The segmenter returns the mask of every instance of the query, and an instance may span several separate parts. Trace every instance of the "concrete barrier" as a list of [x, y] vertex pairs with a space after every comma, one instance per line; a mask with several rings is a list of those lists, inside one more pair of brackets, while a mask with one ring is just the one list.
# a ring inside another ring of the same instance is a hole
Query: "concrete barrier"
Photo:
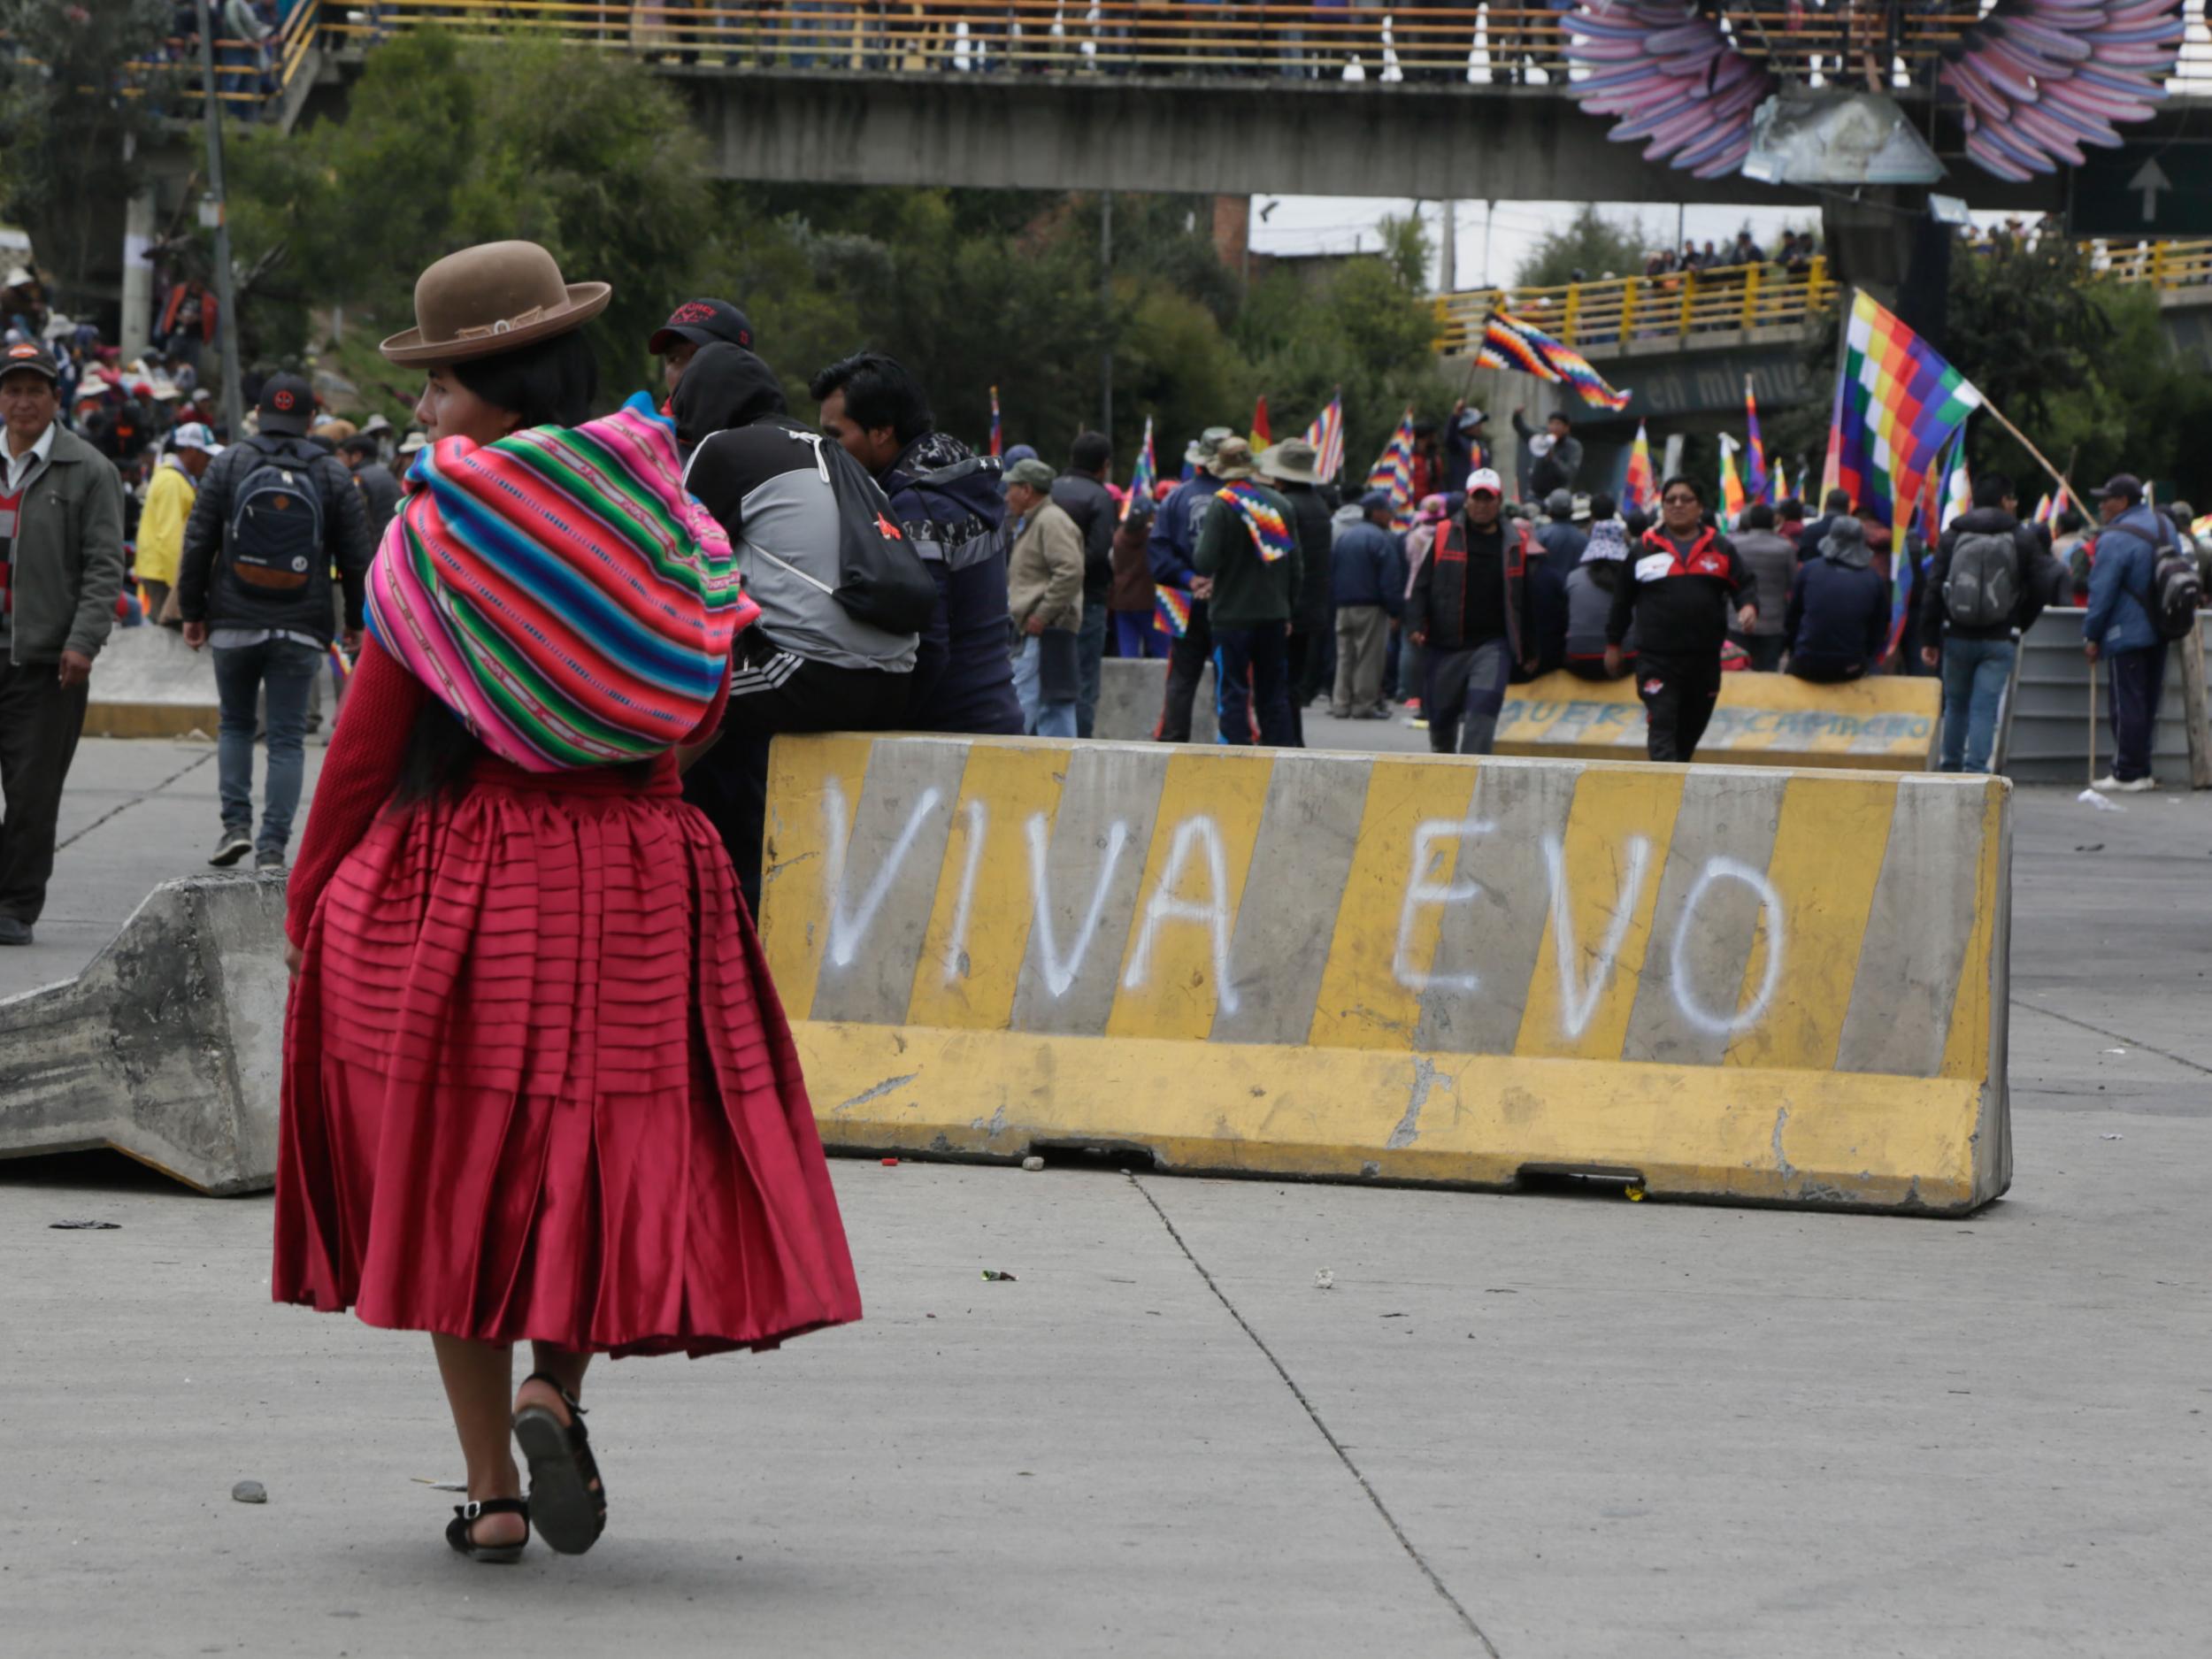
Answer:
[[2005, 1191], [2011, 1164], [2005, 1077], [2009, 794], [2001, 780], [963, 739], [835, 736], [778, 741], [772, 762], [763, 938], [831, 1145], [1009, 1158], [1058, 1145], [1133, 1147], [1173, 1169], [1509, 1187], [1530, 1172], [1613, 1173], [1662, 1194], [1957, 1214]]
[[178, 736], [196, 730], [211, 739], [218, 733], [219, 705], [211, 653], [193, 651], [174, 631], [157, 626], [115, 629], [93, 664], [85, 730], [87, 735], [129, 738]]
[[103, 952], [75, 979], [0, 1001], [0, 1158], [111, 1146], [208, 1194], [227, 1194], [269, 1187], [275, 1171], [281, 1040], [289, 981], [282, 962], [283, 880], [230, 876], [172, 881], [155, 889]]
[[[1736, 672], [1724, 675], [1720, 703], [1698, 751], [1700, 761], [1759, 765], [1910, 771], [1926, 770], [1939, 740], [1940, 681], [1932, 677], [1879, 675], [1840, 685], [1816, 685], [1785, 674]], [[1498, 727], [1496, 750], [1502, 754], [1557, 758], [1640, 758], [1646, 750], [1646, 718], [1632, 679], [1594, 683], [1561, 672], [1510, 689]]]
[[[1100, 739], [1148, 741], [1154, 736], [1164, 705], [1167, 664], [1164, 659], [1102, 659], [1101, 696], [1095, 713], [1094, 736]], [[1215, 734], [1213, 676], [1210, 667], [1203, 669], [1194, 703], [1194, 738], [1210, 741]]]

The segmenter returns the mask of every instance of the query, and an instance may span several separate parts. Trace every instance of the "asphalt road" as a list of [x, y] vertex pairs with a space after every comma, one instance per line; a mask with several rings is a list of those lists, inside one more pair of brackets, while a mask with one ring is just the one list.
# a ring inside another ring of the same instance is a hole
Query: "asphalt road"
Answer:
[[[864, 1323], [757, 1357], [623, 1363], [595, 1374], [590, 1396], [614, 1517], [594, 1554], [484, 1569], [449, 1555], [440, 1536], [458, 1465], [426, 1341], [267, 1303], [268, 1200], [203, 1200], [107, 1155], [0, 1164], [0, 1650], [36, 1655], [560, 1654], [1217, 1655], [2194, 1655], [2207, 1652], [2212, 1245], [2199, 1186], [2212, 1161], [2212, 1034], [2206, 1023], [2212, 797], [2138, 796], [2115, 815], [2032, 790], [2017, 800], [2012, 1028], [2016, 1184], [1973, 1218], [1934, 1221], [1507, 1195], [850, 1162], [833, 1166], [868, 1307]], [[155, 880], [196, 868], [217, 826], [207, 745], [87, 742], [69, 799], [56, 897], [38, 947], [0, 955], [0, 994], [74, 972]], [[239, 1479], [265, 1483], [267, 1505], [233, 1502]], [[119, 1231], [53, 1231], [77, 1217], [117, 1221]]]

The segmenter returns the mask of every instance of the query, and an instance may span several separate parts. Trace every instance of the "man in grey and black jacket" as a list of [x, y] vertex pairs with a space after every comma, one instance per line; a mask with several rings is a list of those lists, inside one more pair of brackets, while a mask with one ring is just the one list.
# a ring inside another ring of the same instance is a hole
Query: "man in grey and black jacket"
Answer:
[[122, 491], [115, 467], [89, 444], [60, 426], [58, 361], [40, 345], [20, 342], [0, 351], [0, 789], [6, 812], [0, 827], [0, 946], [28, 946], [43, 904], [54, 859], [58, 807], [85, 717], [92, 663], [109, 634], [124, 573]]
[[[343, 595], [343, 628], [349, 650], [358, 643], [368, 566], [374, 554], [362, 495], [343, 463], [305, 436], [313, 405], [311, 388], [301, 377], [280, 373], [265, 382], [258, 403], [258, 433], [229, 446], [204, 473], [185, 533], [177, 595], [188, 644], [213, 649], [219, 708], [219, 765], [222, 832], [210, 864], [227, 868], [251, 851], [259, 870], [282, 867], [302, 786], [304, 734], [312, 687], [337, 631], [332, 573], [334, 567]], [[259, 703], [265, 703], [268, 757], [262, 820], [257, 838], [253, 830], [252, 754]]]

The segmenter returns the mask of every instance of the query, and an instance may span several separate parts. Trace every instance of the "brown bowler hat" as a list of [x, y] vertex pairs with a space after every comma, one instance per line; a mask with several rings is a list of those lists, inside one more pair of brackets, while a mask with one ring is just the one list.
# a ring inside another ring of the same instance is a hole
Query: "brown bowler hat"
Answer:
[[381, 353], [395, 364], [450, 361], [495, 355], [575, 330], [607, 307], [612, 292], [607, 282], [566, 283], [553, 257], [537, 243], [508, 240], [466, 248], [436, 261], [419, 277], [415, 290], [416, 326], [383, 341]]

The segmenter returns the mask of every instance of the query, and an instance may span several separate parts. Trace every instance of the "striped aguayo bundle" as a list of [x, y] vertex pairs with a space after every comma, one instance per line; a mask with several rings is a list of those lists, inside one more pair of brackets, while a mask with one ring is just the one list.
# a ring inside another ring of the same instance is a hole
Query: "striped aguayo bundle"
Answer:
[[734, 635], [760, 614], [744, 593], [725, 532], [684, 489], [672, 426], [641, 393], [614, 415], [572, 428], [539, 426], [485, 447], [450, 438], [423, 452], [408, 475], [409, 495], [388, 528], [369, 578], [369, 622], [377, 637], [495, 754], [530, 772], [551, 772], [648, 759], [683, 741], [707, 714], [727, 666]]

